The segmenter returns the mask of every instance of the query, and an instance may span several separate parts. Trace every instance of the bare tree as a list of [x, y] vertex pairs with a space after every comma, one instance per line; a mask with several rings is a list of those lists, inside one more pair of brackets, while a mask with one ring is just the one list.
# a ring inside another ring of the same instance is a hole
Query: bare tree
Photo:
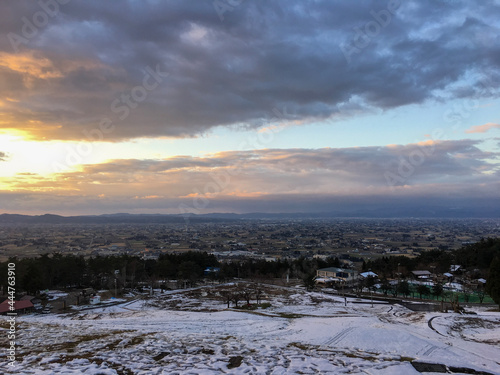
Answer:
[[220, 295], [225, 303], [227, 303], [227, 308], [230, 308], [230, 304], [233, 299], [233, 295], [232, 291], [228, 290], [221, 290], [220, 293]]
[[235, 290], [232, 294], [232, 300], [235, 306], [235, 308], [238, 308], [238, 303], [242, 298], [242, 292], [238, 290]]
[[248, 287], [245, 287], [241, 292], [241, 294], [243, 298], [246, 302], [249, 307], [251, 299], [253, 292], [253, 290]]

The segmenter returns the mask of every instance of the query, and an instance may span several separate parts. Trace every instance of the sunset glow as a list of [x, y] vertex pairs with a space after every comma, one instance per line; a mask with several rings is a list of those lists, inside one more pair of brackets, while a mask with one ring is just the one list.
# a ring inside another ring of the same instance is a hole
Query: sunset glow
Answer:
[[[59, 6], [43, 27], [28, 35], [23, 22], [42, 10], [37, 2], [4, 4], [0, 57], [0, 206], [2, 212], [63, 214], [128, 212], [139, 213], [180, 213], [187, 208], [192, 212], [329, 211], [348, 201], [362, 208], [365, 200], [382, 207], [393, 200], [416, 207], [444, 200], [446, 206], [500, 203], [500, 138], [498, 53], [499, 11], [496, 3], [473, 4], [445, 2], [404, 2], [390, 12], [382, 2], [355, 3], [319, 2], [304, 8], [301, 4], [244, 2], [221, 17], [211, 3], [168, 2], [149, 5], [123, 0], [120, 7], [102, 2], [71, 2]], [[391, 14], [386, 26], [377, 24], [377, 34], [363, 31], [378, 20], [372, 14]], [[440, 8], [430, 15], [427, 8]]]

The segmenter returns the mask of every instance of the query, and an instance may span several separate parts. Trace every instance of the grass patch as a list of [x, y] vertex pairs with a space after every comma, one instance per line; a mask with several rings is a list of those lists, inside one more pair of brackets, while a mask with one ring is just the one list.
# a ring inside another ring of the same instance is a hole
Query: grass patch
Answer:
[[352, 353], [346, 353], [348, 352], [344, 353], [345, 356], [351, 358], [356, 358], [366, 360], [371, 362], [375, 362], [379, 360], [377, 357], [373, 356], [361, 355], [362, 354]]
[[169, 352], [163, 352], [159, 354], [153, 357], [153, 358], [155, 361], [159, 361], [171, 353]]
[[403, 362], [411, 362], [415, 360], [415, 358], [402, 356], [401, 358], [400, 356], [400, 361]]
[[122, 340], [123, 339], [118, 339], [104, 346], [101, 350], [105, 350], [112, 351], [116, 349], [116, 348]]
[[137, 336], [133, 338], [127, 346], [132, 346], [137, 345], [143, 342], [144, 341], [144, 337], [140, 336]]
[[243, 358], [242, 356], [232, 356], [234, 357], [230, 357], [228, 367], [227, 365], [228, 369], [236, 368], [240, 366], [242, 362]]
[[304, 350], [309, 350], [311, 347], [308, 345], [296, 342], [292, 342], [287, 345], [289, 347], [294, 347], [306, 351]]
[[285, 313], [279, 312], [281, 313], [278, 313], [280, 317], [290, 319], [294, 319], [303, 317], [305, 315], [289, 313]]
[[248, 310], [252, 311], [258, 309], [266, 309], [272, 306], [271, 303], [265, 302], [267, 303], [255, 304], [246, 304], [242, 306], [235, 307], [235, 309], [244, 310]]
[[84, 335], [75, 337], [74, 340], [49, 345], [45, 346], [39, 350], [34, 353], [57, 351], [61, 351], [74, 352], [76, 347], [81, 343], [92, 341], [96, 341], [108, 337], [113, 333], [106, 333], [108, 334]]

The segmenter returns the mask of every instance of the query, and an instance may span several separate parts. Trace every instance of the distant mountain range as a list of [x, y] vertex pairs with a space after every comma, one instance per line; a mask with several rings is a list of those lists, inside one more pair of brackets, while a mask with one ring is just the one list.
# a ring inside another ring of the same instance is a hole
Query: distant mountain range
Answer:
[[471, 215], [470, 210], [456, 210], [431, 212], [424, 210], [418, 215], [406, 215], [401, 212], [382, 211], [378, 210], [371, 212], [364, 210], [357, 212], [336, 212], [314, 213], [247, 213], [243, 214], [227, 213], [192, 214], [133, 214], [123, 213], [96, 215], [65, 216], [50, 214], [38, 215], [0, 214], [0, 224], [22, 224], [26, 225], [33, 224], [128, 224], [154, 223], [161, 224], [173, 223], [175, 224], [221, 222], [231, 222], [245, 220], [290, 220], [313, 219], [356, 218], [441, 218], [454, 219], [481, 218], [500, 218], [499, 212], [491, 212], [484, 215]]

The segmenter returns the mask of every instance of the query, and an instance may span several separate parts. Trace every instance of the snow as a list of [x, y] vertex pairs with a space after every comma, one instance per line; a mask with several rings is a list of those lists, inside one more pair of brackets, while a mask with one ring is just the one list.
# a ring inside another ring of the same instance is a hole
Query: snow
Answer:
[[68, 295], [69, 294], [58, 290], [47, 290], [46, 293], [49, 300], [53, 300], [62, 298], [66, 298]]
[[0, 365], [7, 374], [119, 374], [123, 373], [144, 374], [307, 374], [420, 374], [410, 362], [415, 360], [500, 374], [500, 313], [476, 309], [474, 315], [413, 312], [399, 305], [371, 305], [370, 301], [348, 298], [346, 307], [343, 297], [319, 293], [310, 293], [292, 288], [267, 288], [266, 295], [271, 307], [251, 311], [228, 309], [223, 300], [217, 299], [215, 287], [166, 292], [153, 298], [130, 300], [117, 305], [77, 311], [62, 315], [33, 315], [18, 317], [17, 364], [14, 368], [8, 366], [5, 352], [0, 353]]

